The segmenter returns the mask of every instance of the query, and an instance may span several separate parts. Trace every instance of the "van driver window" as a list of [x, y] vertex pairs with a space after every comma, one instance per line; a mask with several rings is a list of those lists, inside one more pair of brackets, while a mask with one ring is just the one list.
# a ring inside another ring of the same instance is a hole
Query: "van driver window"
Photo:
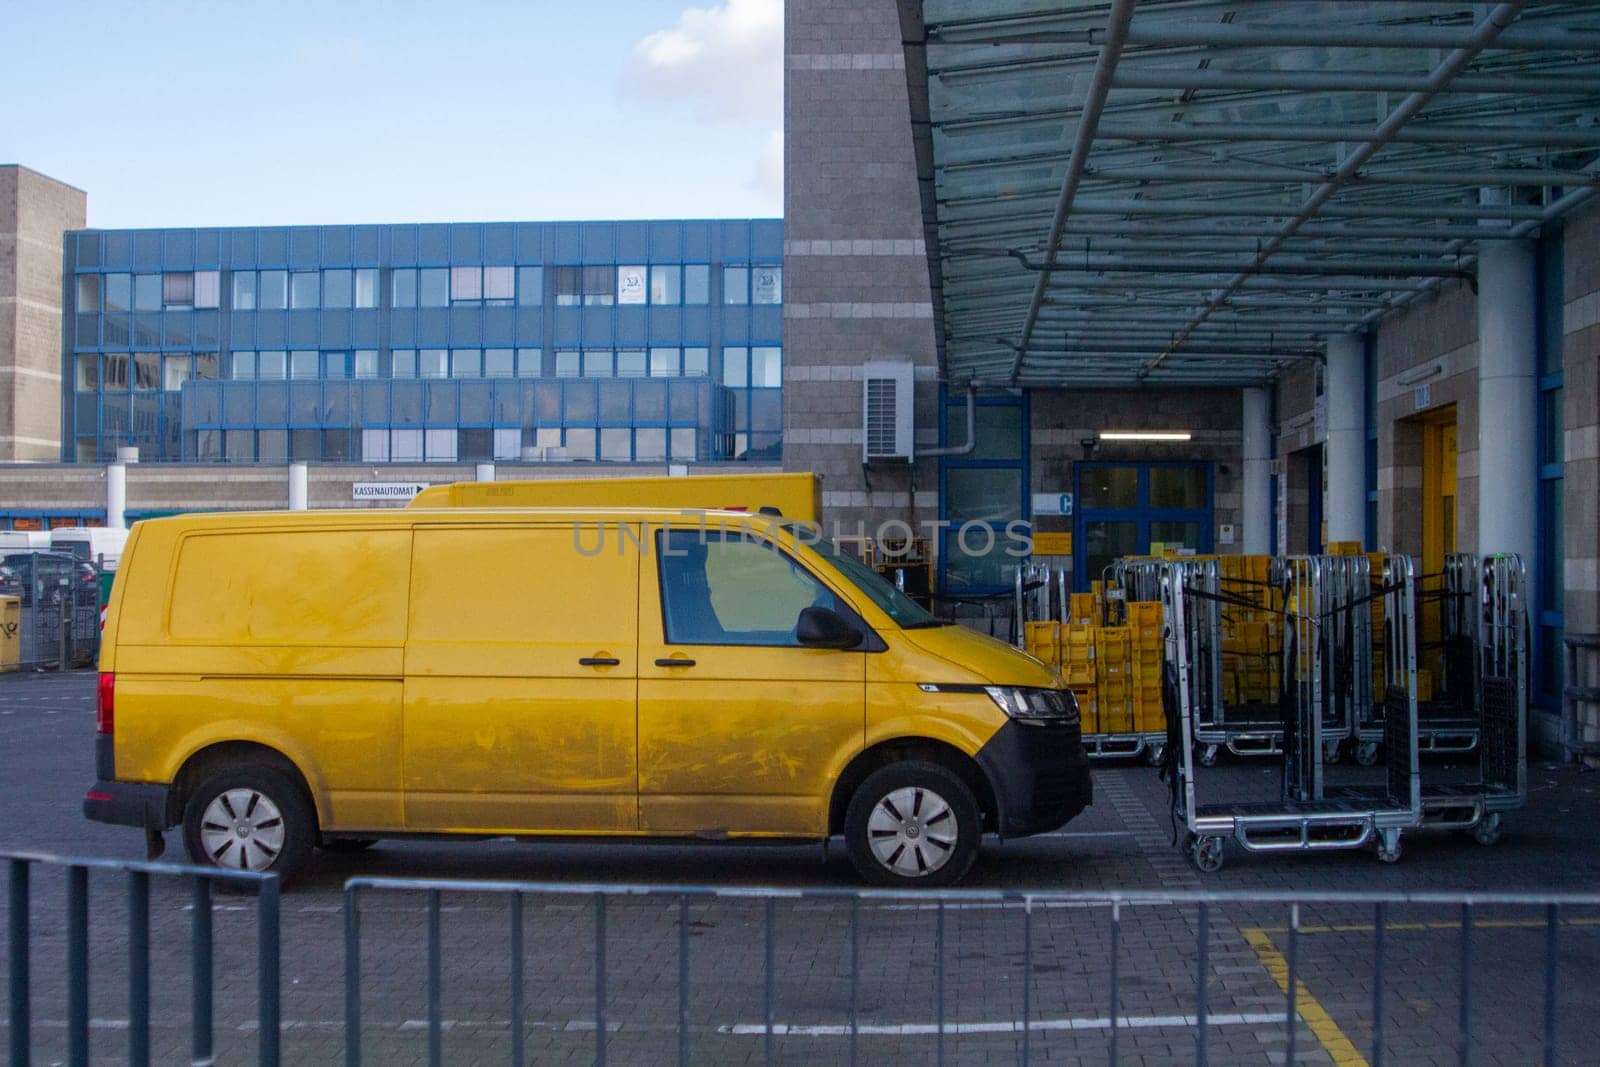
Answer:
[[667, 642], [676, 644], [798, 646], [794, 632], [801, 610], [814, 605], [840, 611], [838, 598], [796, 563], [763, 542], [743, 538], [736, 532], [690, 530], [657, 531], [656, 544]]

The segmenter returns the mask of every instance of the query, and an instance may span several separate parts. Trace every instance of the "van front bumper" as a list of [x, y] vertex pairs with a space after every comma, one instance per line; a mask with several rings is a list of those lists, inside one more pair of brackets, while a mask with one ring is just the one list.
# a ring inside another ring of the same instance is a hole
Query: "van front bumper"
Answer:
[[133, 783], [99, 780], [85, 794], [83, 809], [85, 817], [93, 821], [160, 831], [169, 828], [176, 823], [169, 816], [169, 788], [165, 785], [150, 783]]
[[994, 828], [1002, 838], [1020, 837], [1057, 830], [1092, 802], [1092, 782], [1088, 758], [1082, 746], [1079, 727], [1026, 724], [1013, 720], [1002, 726], [977, 754], [977, 760], [994, 788], [997, 809]]

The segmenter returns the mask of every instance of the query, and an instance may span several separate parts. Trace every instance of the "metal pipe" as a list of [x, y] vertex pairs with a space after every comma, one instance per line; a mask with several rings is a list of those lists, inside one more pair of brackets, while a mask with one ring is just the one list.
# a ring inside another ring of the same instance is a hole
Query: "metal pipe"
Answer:
[[[1315, 71], [1203, 69], [1159, 69], [1123, 67], [1113, 77], [1113, 88], [1157, 90], [1229, 90], [1313, 93], [1346, 91], [1371, 93], [1386, 92], [1407, 93], [1426, 89], [1425, 79], [1417, 75], [1390, 71]], [[1565, 76], [1505, 74], [1465, 74], [1453, 80], [1444, 92], [1587, 96], [1593, 92], [1594, 72], [1575, 70]]]
[[[1410, 95], [1381, 122], [1371, 138], [1355, 148], [1340, 166], [1334, 177], [1323, 183], [1304, 203], [1299, 211], [1256, 256], [1252, 268], [1244, 271], [1208, 302], [1196, 318], [1197, 323], [1207, 318], [1263, 264], [1310, 218], [1325, 210], [1327, 203], [1339, 190], [1347, 177], [1358, 173], [1363, 165], [1394, 138], [1403, 128], [1431, 99], [1438, 86], [1444, 85], [1485, 48], [1492, 44], [1525, 6], [1524, 0], [1497, 5], [1474, 29], [1469, 44], [1453, 52], [1431, 71], [1427, 80], [1428, 88]], [[1183, 345], [1193, 331], [1188, 328], [1149, 365], [1153, 369], [1170, 353]]]
[[[1132, 221], [1117, 221], [1086, 217], [1072, 221], [1072, 238], [1098, 235], [1159, 240], [1186, 237], [1241, 237], [1260, 240], [1260, 228], [1224, 222], [1153, 219]], [[1296, 236], [1306, 239], [1322, 239], [1346, 242], [1372, 240], [1389, 241], [1409, 239], [1436, 240], [1468, 239], [1474, 241], [1510, 237], [1510, 228], [1480, 232], [1478, 227], [1462, 225], [1450, 226], [1369, 227], [1312, 224], [1302, 228]], [[967, 237], [955, 237], [941, 240], [941, 251], [947, 253], [962, 249], [965, 242], [982, 241], [987, 246], [1011, 238], [1030, 239], [1036, 236], [1036, 229], [1019, 227], [1009, 229], [986, 228], [984, 232]], [[991, 224], [1004, 219], [982, 220]], [[973, 220], [966, 225], [975, 225], [979, 220]]]
[[[1600, 176], [1580, 172], [1542, 168], [1431, 170], [1409, 169], [1365, 171], [1348, 180], [1349, 186], [1386, 185], [1434, 187], [1518, 186], [1523, 187], [1567, 186], [1600, 184]], [[1173, 165], [1132, 165], [1128, 167], [1090, 167], [1085, 176], [1090, 179], [1114, 181], [1167, 181], [1269, 184], [1323, 181], [1332, 176], [1332, 172], [1321, 169], [1311, 171], [1252, 162], [1244, 166], [1189, 167]]]
[[[1115, 123], [1101, 126], [1097, 136], [1105, 140], [1138, 141], [1198, 141], [1305, 142], [1328, 143], [1369, 141], [1377, 132], [1368, 127], [1288, 123], [1282, 124], [1205, 123], [1186, 122], [1165, 124]], [[1539, 127], [1475, 125], [1456, 127], [1431, 126], [1408, 130], [1387, 140], [1399, 143], [1592, 148], [1600, 141], [1600, 131], [1589, 129], [1576, 130]]]
[[[1136, 0], [1115, 0], [1107, 20], [1105, 38], [1085, 100], [1074, 141], [1072, 155], [1062, 182], [1047, 243], [1047, 263], [1054, 264], [1058, 247], [1092, 148], [1098, 123], [1111, 87], [1111, 82], [1131, 20]], [[1013, 359], [1011, 377], [1015, 378], [1025, 359], [1033, 328], [1049, 282], [1047, 271], [1039, 276], [1018, 346]]]
[[[1430, 264], [1416, 260], [1382, 259], [1330, 259], [1322, 260], [1280, 260], [1264, 266], [1256, 273], [1270, 273], [1319, 276], [1336, 275], [1380, 277], [1466, 277], [1472, 274], [1456, 265]], [[1026, 269], [1032, 271], [1076, 272], [1081, 271], [1106, 272], [1130, 271], [1144, 273], [1232, 273], [1242, 268], [1229, 264], [1208, 263], [1180, 258], [1143, 258], [1126, 256], [1078, 255], [1049, 267], [1033, 264], [1018, 254], [1012, 254]]]
[[303, 511], [308, 509], [308, 464], [304, 462], [294, 462], [289, 465], [288, 474], [288, 497], [289, 511]]
[[[1271, 27], [1246, 24], [1142, 23], [1126, 32], [1124, 44], [1165, 48], [1190, 47], [1209, 49], [1252, 47], [1418, 49], [1465, 48], [1473, 38], [1452, 28], [1378, 25], [1348, 28], [1328, 27]], [[1007, 33], [986, 28], [993, 20], [984, 20], [985, 28], [962, 37], [960, 28], [936, 24], [927, 28], [928, 42], [952, 45], [992, 45], [1058, 44], [1100, 46], [1108, 32], [1099, 28], [1054, 31], [1029, 28]], [[1527, 28], [1505, 34], [1494, 43], [1497, 49], [1535, 51], [1600, 51], [1600, 33], [1579, 30]], [[1038, 16], [1023, 16], [1034, 22]]]
[[[1299, 211], [1298, 204], [1245, 203], [1229, 200], [1176, 199], [1156, 200], [1083, 198], [1075, 204], [1073, 210], [1084, 215], [1275, 218], [1292, 216]], [[1428, 204], [1372, 203], [1368, 204], [1330, 206], [1320, 214], [1324, 218], [1371, 219], [1375, 218], [1454, 219], [1478, 219], [1512, 221], [1538, 220], [1543, 210], [1533, 205]], [[1019, 209], [1025, 205], [1043, 206], [1047, 198], [1040, 193], [1023, 196], [994, 196], [968, 202], [1003, 206], [1006, 210], [987, 215], [973, 214], [950, 221], [956, 225], [1016, 218]], [[1596, 132], [1593, 147], [1600, 147], [1600, 131]], [[940, 200], [941, 208], [954, 206], [947, 200]]]
[[976, 406], [976, 387], [969, 383], [966, 389], [966, 441], [963, 445], [920, 449], [916, 449], [914, 453], [915, 458], [968, 455], [975, 450], [976, 444], [975, 410]]
[[120, 462], [108, 464], [106, 471], [106, 525], [113, 529], [126, 529], [126, 465]]

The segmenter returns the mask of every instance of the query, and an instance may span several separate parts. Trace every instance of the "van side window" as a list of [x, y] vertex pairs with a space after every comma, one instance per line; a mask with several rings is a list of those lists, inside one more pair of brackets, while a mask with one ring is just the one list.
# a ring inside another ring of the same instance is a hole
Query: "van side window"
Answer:
[[674, 644], [798, 646], [794, 631], [801, 610], [814, 605], [840, 611], [838, 598], [803, 568], [767, 544], [732, 533], [694, 530], [658, 530], [656, 537], [666, 641]]

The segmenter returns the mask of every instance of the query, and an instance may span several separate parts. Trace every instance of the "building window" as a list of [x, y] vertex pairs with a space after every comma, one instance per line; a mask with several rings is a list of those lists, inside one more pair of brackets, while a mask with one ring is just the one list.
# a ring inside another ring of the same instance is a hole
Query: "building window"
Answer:
[[486, 306], [510, 306], [514, 301], [514, 272], [511, 266], [485, 266], [483, 270], [482, 285], [483, 299]]
[[487, 349], [483, 355], [483, 376], [488, 377], [503, 377], [507, 378], [515, 376], [515, 352], [510, 349]]
[[441, 349], [424, 349], [419, 351], [419, 378], [449, 378], [449, 354], [447, 350]]
[[323, 378], [333, 380], [339, 380], [349, 377], [349, 368], [350, 354], [346, 352], [327, 352], [322, 354]]
[[315, 351], [295, 351], [290, 354], [290, 376], [295, 379], [318, 379], [319, 359], [319, 353]]
[[616, 268], [616, 302], [620, 305], [641, 305], [647, 303], [647, 268], [643, 265], [621, 265]]
[[333, 309], [351, 308], [353, 301], [353, 271], [345, 269], [332, 269], [324, 272], [323, 280], [324, 292], [322, 306]]
[[79, 274], [76, 280], [76, 309], [79, 313], [100, 311], [100, 276], [95, 274]]
[[751, 268], [751, 303], [759, 305], [776, 305], [782, 303], [782, 267], [773, 265], [758, 265]]
[[319, 307], [319, 271], [297, 271], [292, 273], [290, 281], [290, 307], [296, 309], [307, 309]]
[[193, 358], [185, 355], [167, 355], [163, 364], [163, 371], [162, 390], [169, 392], [177, 392], [181, 390], [182, 383], [190, 379], [193, 372]]
[[287, 307], [288, 275], [286, 271], [273, 270], [259, 272], [257, 298], [259, 308], [265, 310], [283, 309]]
[[262, 351], [257, 353], [257, 377], [264, 380], [283, 380], [286, 376], [286, 361], [287, 353], [280, 350], [273, 351]]
[[565, 266], [555, 268], [554, 277], [556, 304], [560, 306], [576, 306], [582, 303], [582, 269], [578, 267]]
[[456, 349], [451, 351], [451, 376], [457, 378], [477, 378], [482, 376], [482, 354], [480, 350], [474, 349]]
[[204, 309], [214, 309], [220, 306], [220, 271], [194, 271], [194, 307]]
[[646, 354], [644, 350], [619, 350], [616, 354], [616, 376], [622, 378], [646, 376], [647, 370]]
[[678, 305], [682, 299], [682, 268], [677, 265], [655, 265], [650, 268], [650, 303], [656, 305]]
[[677, 377], [681, 372], [681, 364], [680, 353], [677, 348], [652, 348], [649, 353], [650, 371], [650, 377]]
[[125, 312], [130, 310], [132, 305], [132, 282], [131, 275], [124, 273], [105, 274], [104, 283], [105, 310], [109, 312]]
[[233, 271], [232, 276], [232, 308], [236, 310], [254, 310], [256, 306], [256, 275], [254, 271]]
[[352, 376], [359, 379], [376, 379], [379, 375], [378, 351], [372, 350], [359, 350], [353, 353], [352, 362]]
[[483, 299], [482, 277], [482, 268], [477, 266], [458, 266], [450, 269], [450, 299], [453, 304], [476, 305]]
[[444, 268], [426, 268], [418, 271], [418, 305], [424, 307], [446, 307], [449, 303], [449, 271]]
[[134, 358], [134, 389], [138, 391], [152, 391], [160, 388], [160, 353], [135, 353]]
[[417, 377], [416, 354], [415, 350], [407, 349], [393, 351], [391, 355], [391, 377], [398, 379], [410, 379]]
[[162, 308], [163, 276], [159, 274], [140, 274], [134, 276], [134, 310], [139, 311], [156, 311]]
[[542, 304], [543, 282], [543, 268], [536, 266], [517, 267], [516, 296], [517, 304], [523, 306], [538, 306]]
[[376, 308], [378, 304], [378, 270], [374, 268], [362, 268], [354, 270], [354, 304], [356, 308]]
[[744, 305], [749, 303], [749, 288], [750, 274], [748, 266], [725, 266], [723, 270], [723, 304], [728, 305]]
[[584, 306], [609, 306], [615, 303], [617, 275], [614, 269], [608, 266], [590, 266], [582, 268], [583, 302]]
[[745, 347], [735, 347], [725, 346], [722, 351], [723, 374], [722, 379], [723, 385], [732, 388], [742, 388], [749, 385], [749, 349]]
[[517, 350], [517, 373], [519, 377], [528, 378], [534, 378], [541, 377], [543, 373], [542, 362], [542, 350], [538, 348], [525, 348]]
[[750, 386], [760, 388], [777, 388], [782, 386], [782, 376], [781, 372], [782, 352], [781, 347], [771, 346], [751, 348], [751, 363]]
[[234, 380], [253, 380], [256, 376], [256, 368], [255, 353], [251, 351], [235, 351], [230, 354], [230, 377]]
[[684, 305], [705, 305], [709, 303], [709, 285], [710, 267], [706, 264], [686, 264], [683, 269], [684, 289]]
[[612, 377], [612, 352], [608, 350], [584, 350], [582, 354], [582, 376], [587, 378]]
[[688, 347], [683, 349], [683, 376], [688, 377], [706, 377], [709, 373], [709, 349], [702, 347]]
[[88, 354], [75, 357], [75, 390], [81, 392], [92, 392], [98, 390], [100, 383], [100, 359], [98, 355]]
[[579, 352], [570, 350], [556, 352], [555, 375], [559, 378], [574, 378], [580, 376], [581, 365]]
[[417, 273], [415, 269], [406, 268], [393, 270], [391, 283], [392, 289], [391, 306], [398, 308], [416, 307], [417, 295]]

